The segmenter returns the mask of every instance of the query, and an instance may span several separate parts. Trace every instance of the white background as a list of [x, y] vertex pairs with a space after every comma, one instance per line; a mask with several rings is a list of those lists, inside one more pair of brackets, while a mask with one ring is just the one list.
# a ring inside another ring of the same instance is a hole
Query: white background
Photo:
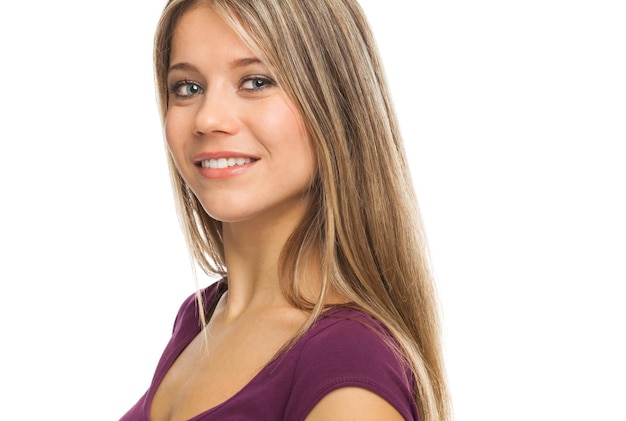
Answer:
[[[626, 258], [626, 152], [626, 17], [620, 1], [390, 1], [362, 1], [377, 36], [399, 114], [423, 212], [443, 308], [447, 365], [457, 420], [626, 420], [625, 308]], [[146, 390], [181, 301], [195, 288], [172, 200], [154, 94], [151, 61], [152, 34], [164, 1], [130, 0], [49, 2], [39, 0], [7, 3], [0, 12], [0, 198], [0, 306], [2, 419], [117, 420]]]

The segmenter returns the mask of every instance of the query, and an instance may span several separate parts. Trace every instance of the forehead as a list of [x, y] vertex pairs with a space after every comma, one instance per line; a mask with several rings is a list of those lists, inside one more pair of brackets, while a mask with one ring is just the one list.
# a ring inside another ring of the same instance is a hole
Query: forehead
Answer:
[[194, 58], [199, 59], [208, 55], [254, 56], [253, 52], [223, 18], [209, 5], [204, 2], [193, 6], [184, 12], [174, 27], [171, 44], [171, 61]]

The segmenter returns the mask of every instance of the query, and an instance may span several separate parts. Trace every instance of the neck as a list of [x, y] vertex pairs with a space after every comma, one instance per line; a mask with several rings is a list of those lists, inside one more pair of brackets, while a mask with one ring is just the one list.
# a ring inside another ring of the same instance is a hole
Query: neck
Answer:
[[270, 306], [285, 306], [289, 305], [280, 288], [278, 263], [283, 249], [289, 237], [293, 232], [301, 219], [300, 215], [283, 216], [283, 217], [260, 223], [249, 221], [223, 224], [223, 237], [229, 287], [225, 302], [227, 314], [234, 317], [250, 309], [266, 308]]

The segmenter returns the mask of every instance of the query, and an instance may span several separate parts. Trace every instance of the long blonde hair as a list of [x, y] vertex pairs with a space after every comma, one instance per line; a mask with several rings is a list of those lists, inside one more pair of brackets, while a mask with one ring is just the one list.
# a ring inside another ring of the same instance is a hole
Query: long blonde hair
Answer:
[[[415, 396], [422, 421], [447, 420], [451, 418], [440, 339], [439, 317], [433, 280], [430, 272], [426, 242], [398, 125], [373, 37], [363, 13], [356, 0], [170, 0], [163, 13], [155, 38], [155, 71], [162, 118], [167, 114], [167, 77], [172, 35], [180, 16], [193, 5], [203, 2], [210, 4], [275, 73], [279, 84], [295, 103], [303, 117], [317, 157], [318, 174], [311, 188], [311, 204], [305, 216], [284, 247], [279, 264], [281, 286], [285, 295], [296, 307], [310, 311], [309, 321], [302, 330], [308, 328], [324, 309], [329, 291], [336, 291], [386, 325], [401, 348], [399, 352], [411, 368], [417, 382]], [[175, 168], [170, 156], [169, 163], [182, 224], [192, 256], [207, 274], [226, 275], [221, 223], [209, 217]], [[303, 296], [300, 282], [308, 255], [322, 256], [322, 288], [318, 301], [309, 303]]]

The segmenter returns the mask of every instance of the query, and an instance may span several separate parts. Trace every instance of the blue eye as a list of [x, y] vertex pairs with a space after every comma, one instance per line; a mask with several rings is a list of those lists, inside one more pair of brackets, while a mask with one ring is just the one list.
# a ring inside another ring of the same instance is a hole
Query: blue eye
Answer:
[[271, 79], [264, 77], [249, 77], [244, 79], [243, 79], [240, 85], [240, 89], [244, 91], [259, 91], [267, 88], [276, 84]]
[[203, 93], [203, 88], [199, 84], [191, 81], [181, 81], [174, 84], [170, 90], [171, 93], [180, 98], [188, 98]]

